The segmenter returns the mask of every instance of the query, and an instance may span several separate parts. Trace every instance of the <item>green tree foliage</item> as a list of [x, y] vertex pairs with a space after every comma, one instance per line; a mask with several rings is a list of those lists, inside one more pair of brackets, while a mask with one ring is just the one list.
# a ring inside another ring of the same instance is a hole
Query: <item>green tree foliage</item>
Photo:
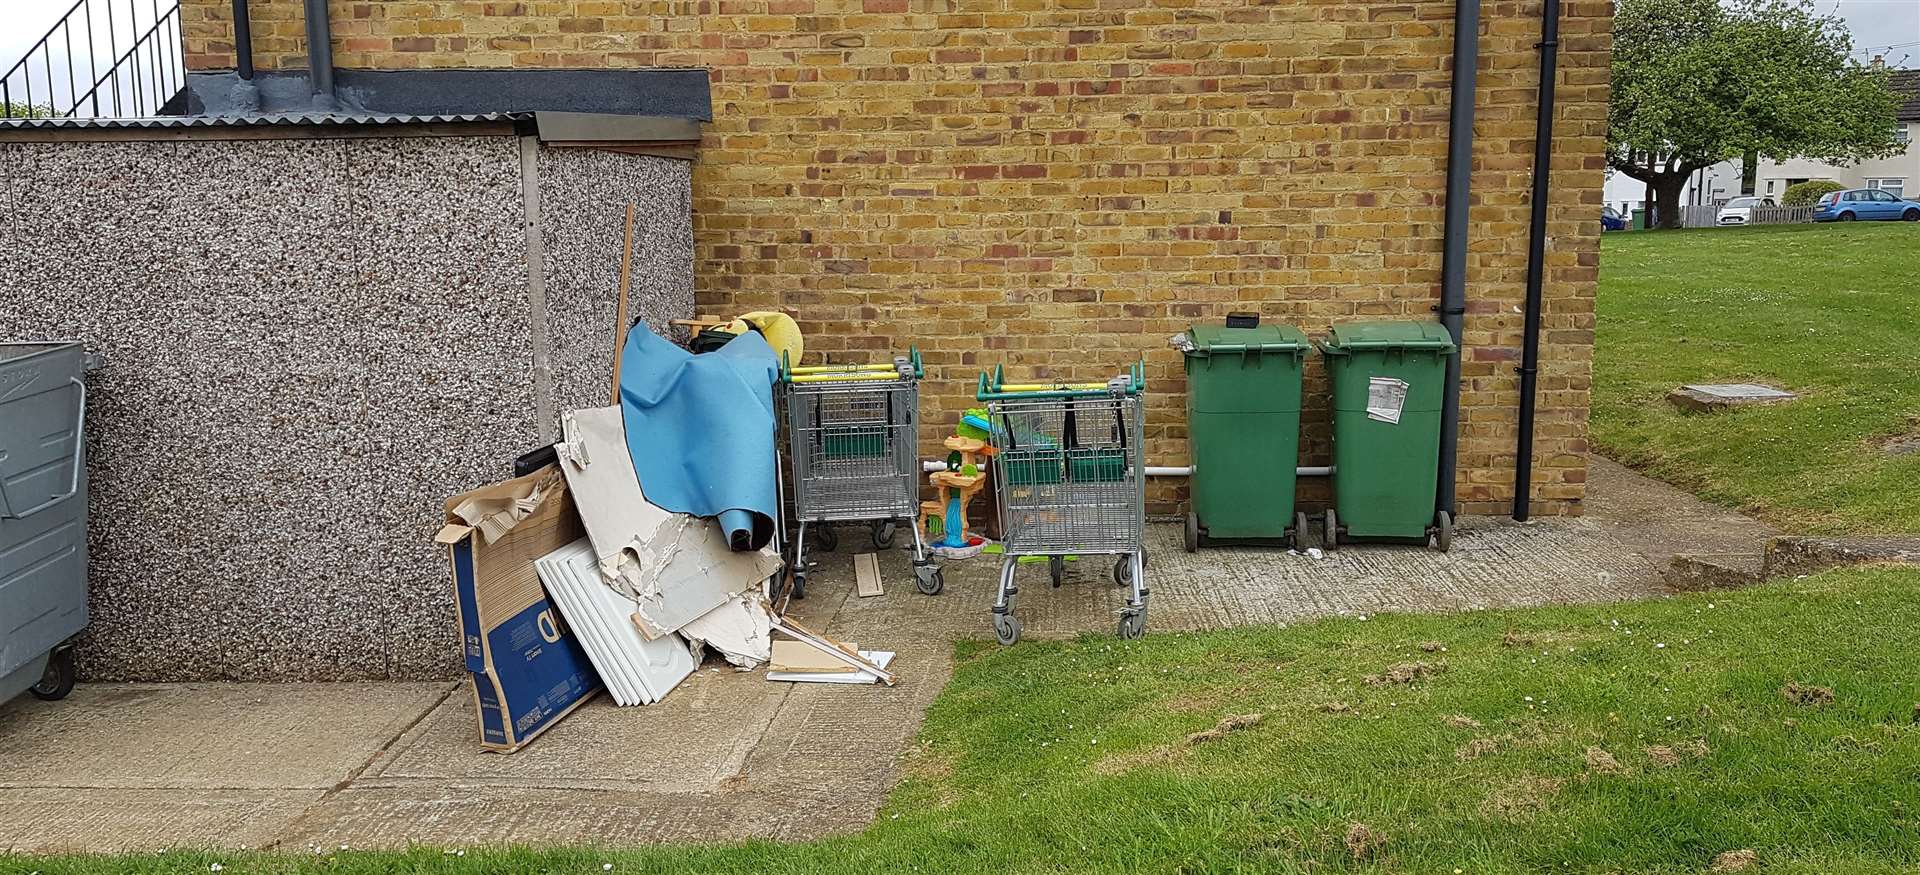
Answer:
[[1783, 206], [1804, 206], [1811, 205], [1823, 195], [1831, 192], [1844, 190], [1845, 186], [1829, 180], [1810, 180], [1789, 186], [1783, 193], [1781, 202]]
[[1750, 152], [1775, 161], [1803, 157], [1839, 162], [1891, 155], [1899, 148], [1891, 137], [1898, 99], [1888, 86], [1886, 74], [1851, 59], [1851, 41], [1840, 19], [1816, 14], [1805, 0], [1617, 0], [1608, 147], [1611, 168], [1646, 183], [1655, 194], [1661, 227], [1679, 227], [1679, 196], [1687, 177], [1697, 170]]

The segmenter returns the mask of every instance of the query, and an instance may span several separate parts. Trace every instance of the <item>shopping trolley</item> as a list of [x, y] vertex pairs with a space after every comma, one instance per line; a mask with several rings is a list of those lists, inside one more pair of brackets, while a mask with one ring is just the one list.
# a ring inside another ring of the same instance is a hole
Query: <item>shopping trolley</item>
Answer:
[[991, 621], [1000, 644], [1016, 643], [1022, 626], [1011, 611], [1018, 592], [1014, 577], [1021, 556], [1047, 556], [1054, 587], [1060, 585], [1068, 556], [1114, 555], [1113, 579], [1131, 590], [1118, 624], [1118, 636], [1133, 640], [1144, 633], [1149, 592], [1144, 581], [1143, 365], [1103, 383], [1061, 384], [1007, 384], [1001, 367], [981, 376], [976, 397], [989, 404], [991, 441], [996, 450], [991, 471], [1000, 507], [1004, 555]]
[[823, 550], [837, 546], [831, 523], [862, 521], [870, 523], [873, 544], [882, 550], [892, 546], [901, 520], [913, 531], [915, 585], [923, 594], [939, 594], [944, 585], [940, 569], [932, 563], [917, 524], [919, 465], [917, 441], [919, 389], [923, 368], [917, 348], [887, 364], [794, 367], [783, 361], [780, 375], [786, 414], [788, 457], [798, 531], [793, 541], [791, 596], [803, 599], [809, 566], [806, 561], [808, 523], [816, 524], [815, 542]]

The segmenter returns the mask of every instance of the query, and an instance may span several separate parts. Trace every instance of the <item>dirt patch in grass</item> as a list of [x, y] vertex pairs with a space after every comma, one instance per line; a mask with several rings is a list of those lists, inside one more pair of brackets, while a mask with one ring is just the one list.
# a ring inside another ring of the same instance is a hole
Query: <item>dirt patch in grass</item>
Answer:
[[1527, 820], [1547, 809], [1551, 800], [1565, 785], [1565, 779], [1535, 775], [1524, 775], [1500, 786], [1490, 793], [1482, 803], [1481, 810], [1484, 815], [1504, 820]]
[[1467, 729], [1479, 729], [1484, 726], [1481, 722], [1469, 716], [1458, 714], [1443, 717], [1443, 723], [1454, 728]]
[[1343, 838], [1343, 844], [1354, 861], [1363, 861], [1373, 858], [1386, 843], [1387, 839], [1385, 834], [1362, 823], [1355, 822], [1350, 825]]
[[1501, 644], [1506, 647], [1516, 648], [1533, 646], [1537, 643], [1534, 636], [1520, 633], [1510, 630], [1503, 635]]
[[1418, 661], [1395, 664], [1381, 674], [1367, 676], [1363, 679], [1366, 684], [1373, 686], [1410, 685], [1419, 680], [1431, 678], [1445, 672], [1448, 668], [1445, 662], [1432, 663]]
[[1897, 433], [1869, 438], [1867, 442], [1869, 447], [1887, 455], [1900, 456], [1920, 453], [1920, 417], [1909, 416], [1907, 421], [1905, 430]]
[[[1322, 704], [1318, 708], [1321, 712], [1331, 714], [1351, 714], [1355, 712], [1355, 708], [1351, 705], [1344, 702], [1334, 701]], [[1915, 707], [1920, 710], [1920, 704]]]
[[1655, 765], [1663, 767], [1671, 767], [1678, 766], [1681, 762], [1681, 758], [1674, 748], [1664, 745], [1646, 746], [1645, 751], [1649, 758]]
[[1779, 690], [1785, 699], [1797, 705], [1804, 707], [1817, 707], [1831, 704], [1835, 699], [1834, 691], [1830, 688], [1812, 685], [1804, 685], [1797, 682], [1789, 682]]
[[1233, 715], [1222, 718], [1214, 727], [1188, 735], [1184, 741], [1186, 746], [1191, 747], [1221, 739], [1232, 733], [1259, 725], [1266, 716], [1261, 713], [1249, 713], [1251, 714]]
[[1598, 774], [1612, 775], [1623, 774], [1628, 770], [1610, 753], [1598, 747], [1587, 747], [1584, 758], [1586, 767], [1590, 772]]
[[1425, 641], [1418, 646], [1420, 650], [1427, 653], [1433, 653], [1445, 651], [1446, 647], [1441, 641]]
[[1172, 764], [1181, 760], [1189, 749], [1222, 739], [1231, 734], [1260, 725], [1266, 717], [1261, 712], [1223, 717], [1211, 728], [1191, 733], [1176, 745], [1164, 745], [1109, 755], [1093, 763], [1091, 767], [1096, 774], [1107, 775], [1122, 774], [1144, 766]]
[[1477, 737], [1462, 745], [1455, 752], [1455, 759], [1460, 762], [1468, 762], [1497, 751], [1512, 740], [1510, 736], [1497, 736], [1493, 737]]
[[1727, 873], [1747, 871], [1758, 865], [1758, 857], [1756, 852], [1750, 849], [1737, 850], [1724, 852], [1716, 856], [1710, 867], [1710, 872], [1719, 873]]

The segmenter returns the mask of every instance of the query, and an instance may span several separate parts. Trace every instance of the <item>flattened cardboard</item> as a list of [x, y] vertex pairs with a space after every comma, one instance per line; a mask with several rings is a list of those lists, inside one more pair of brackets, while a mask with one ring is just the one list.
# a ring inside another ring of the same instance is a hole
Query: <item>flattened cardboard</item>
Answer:
[[[447, 500], [447, 522], [434, 539], [447, 553], [471, 691], [475, 701], [481, 747], [508, 753], [520, 748], [597, 693], [603, 686], [588, 657], [542, 589], [534, 563], [539, 558], [585, 535], [558, 467], [548, 466], [528, 475], [485, 487]], [[518, 519], [502, 522], [494, 515], [488, 526], [495, 536], [489, 540], [474, 523], [456, 514], [456, 508], [496, 508], [512, 504], [524, 510]]]

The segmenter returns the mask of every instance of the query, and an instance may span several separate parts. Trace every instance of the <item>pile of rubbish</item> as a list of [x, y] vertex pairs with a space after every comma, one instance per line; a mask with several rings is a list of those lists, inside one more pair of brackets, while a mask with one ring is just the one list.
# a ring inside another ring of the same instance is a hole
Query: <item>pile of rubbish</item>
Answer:
[[616, 404], [564, 413], [559, 442], [522, 458], [523, 475], [448, 499], [445, 524], [436, 539], [447, 553], [483, 747], [511, 753], [605, 688], [618, 706], [650, 705], [670, 694], [711, 652], [743, 671], [772, 663], [769, 681], [892, 684], [891, 652], [863, 650], [828, 639], [778, 614], [769, 602], [785, 569], [776, 540], [781, 521], [773, 389], [781, 361], [768, 337], [795, 353], [799, 337], [784, 314], [751, 314], [777, 326], [777, 331], [745, 330], [706, 353], [692, 353], [637, 324], [618, 347]]

